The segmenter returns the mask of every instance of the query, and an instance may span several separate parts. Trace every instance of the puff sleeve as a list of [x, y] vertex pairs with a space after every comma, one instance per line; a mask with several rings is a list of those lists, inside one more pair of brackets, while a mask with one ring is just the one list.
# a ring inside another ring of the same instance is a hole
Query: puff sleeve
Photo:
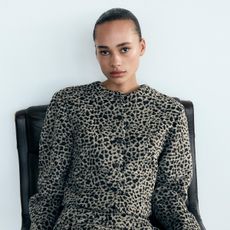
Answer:
[[60, 209], [63, 196], [66, 178], [70, 163], [72, 148], [72, 133], [71, 129], [72, 127], [68, 116], [68, 112], [66, 107], [62, 89], [54, 94], [47, 109], [41, 133], [40, 137], [39, 148], [38, 178], [37, 187], [37, 193], [30, 197], [29, 204], [29, 211], [31, 222], [30, 230], [52, 230], [60, 213]]
[[191, 182], [192, 176], [192, 157], [190, 147], [188, 125], [186, 115], [182, 105], [179, 112], [171, 117], [172, 124], [166, 136], [164, 146], [158, 161], [158, 170], [154, 192], [153, 197], [153, 209], [156, 217], [166, 230], [201, 230], [194, 216], [188, 210], [186, 204], [188, 188]]

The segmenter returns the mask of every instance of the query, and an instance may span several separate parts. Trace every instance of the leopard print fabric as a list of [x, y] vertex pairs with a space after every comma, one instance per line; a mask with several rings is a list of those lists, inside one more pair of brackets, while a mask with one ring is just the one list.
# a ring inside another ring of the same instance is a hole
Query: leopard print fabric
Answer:
[[29, 209], [31, 220], [31, 230], [82, 230], [86, 229], [91, 230], [97, 229], [104, 230], [108, 229], [119, 230], [149, 230], [158, 229], [150, 223], [149, 217], [153, 212], [165, 229], [190, 230], [196, 230], [200, 229], [195, 217], [186, 209], [187, 190], [192, 178], [192, 160], [190, 150], [187, 121], [183, 106], [174, 99], [161, 93], [147, 85], [143, 84], [136, 90], [126, 94], [105, 88], [99, 80], [88, 84], [67, 87], [56, 92], [53, 96], [48, 107], [41, 134], [39, 146], [39, 165], [38, 192], [31, 197], [29, 203]]

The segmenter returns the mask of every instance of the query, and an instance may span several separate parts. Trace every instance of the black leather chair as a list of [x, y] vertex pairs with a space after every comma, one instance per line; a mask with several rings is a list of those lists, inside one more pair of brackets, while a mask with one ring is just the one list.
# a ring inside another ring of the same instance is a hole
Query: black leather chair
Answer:
[[[38, 177], [38, 167], [39, 153], [38, 149], [39, 145], [40, 134], [48, 105], [43, 105], [39, 106], [32, 106], [28, 108], [23, 110], [17, 111], [15, 115], [16, 131], [18, 154], [19, 159], [20, 187], [21, 202], [22, 216], [22, 223], [21, 230], [29, 230], [30, 226], [30, 221], [28, 205], [30, 196], [37, 192], [36, 184]], [[194, 121], [194, 114], [193, 105], [191, 101], [180, 100], [176, 98], [179, 101], [184, 105], [189, 125], [190, 138], [191, 148], [193, 159], [193, 179], [189, 189], [188, 194], [187, 206], [190, 211], [194, 214], [197, 220], [200, 225], [202, 230], [205, 230], [202, 220], [200, 216], [198, 203], [197, 184], [196, 160], [195, 155], [195, 144]], [[151, 215], [150, 220], [152, 224], [157, 226], [161, 229], [163, 229], [156, 220], [153, 215], [152, 217]]]

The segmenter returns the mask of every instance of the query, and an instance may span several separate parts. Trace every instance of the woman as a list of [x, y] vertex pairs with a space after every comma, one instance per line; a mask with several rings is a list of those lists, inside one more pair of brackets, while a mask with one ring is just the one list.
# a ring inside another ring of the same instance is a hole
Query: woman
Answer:
[[187, 190], [192, 178], [192, 163], [189, 142], [187, 122], [183, 106], [174, 99], [159, 92], [145, 84], [138, 85], [136, 75], [140, 57], [144, 54], [146, 47], [138, 21], [130, 11], [118, 7], [104, 12], [96, 22], [93, 34], [95, 45], [96, 56], [102, 71], [107, 79], [103, 82], [97, 81], [88, 84], [69, 87], [60, 90], [53, 95], [47, 111], [41, 135], [39, 150], [39, 167], [38, 192], [31, 197], [29, 205], [31, 220], [31, 230], [44, 229], [64, 230], [87, 229], [131, 229], [138, 230], [159, 229], [151, 225], [149, 217], [153, 213], [165, 229], [189, 229], [196, 230], [200, 228], [195, 218], [187, 209], [185, 203], [187, 196]]

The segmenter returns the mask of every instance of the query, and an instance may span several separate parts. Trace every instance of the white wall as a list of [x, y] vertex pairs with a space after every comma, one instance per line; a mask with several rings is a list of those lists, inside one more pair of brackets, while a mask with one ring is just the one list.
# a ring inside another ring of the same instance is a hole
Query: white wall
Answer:
[[171, 96], [175, 96], [193, 101], [195, 109], [196, 142], [200, 210], [203, 221], [208, 230], [220, 229], [225, 230], [230, 229], [229, 218], [230, 191], [229, 178], [229, 169], [230, 153], [228, 145], [229, 140], [230, 116], [229, 102], [230, 98], [229, 87], [230, 35], [229, 24], [230, 20], [229, 11], [230, 3], [226, 0], [163, 0], [136, 1], [130, 0], [100, 0], [94, 1], [86, 0], [82, 1], [76, 0], [42, 0], [38, 1], [26, 0], [0, 0], [0, 101], [1, 105], [0, 124], [1, 159], [0, 164], [0, 228], [5, 230], [20, 229], [20, 200], [18, 159], [16, 145], [14, 115], [16, 111], [34, 105], [47, 104], [55, 91], [67, 86], [89, 83], [96, 80], [105, 80], [95, 60], [92, 36], [92, 29], [95, 21], [102, 12], [113, 7], [125, 7], [134, 12], [139, 19], [144, 36], [147, 42], [147, 51], [142, 60], [138, 75], [138, 83], [146, 83], [158, 90]]

